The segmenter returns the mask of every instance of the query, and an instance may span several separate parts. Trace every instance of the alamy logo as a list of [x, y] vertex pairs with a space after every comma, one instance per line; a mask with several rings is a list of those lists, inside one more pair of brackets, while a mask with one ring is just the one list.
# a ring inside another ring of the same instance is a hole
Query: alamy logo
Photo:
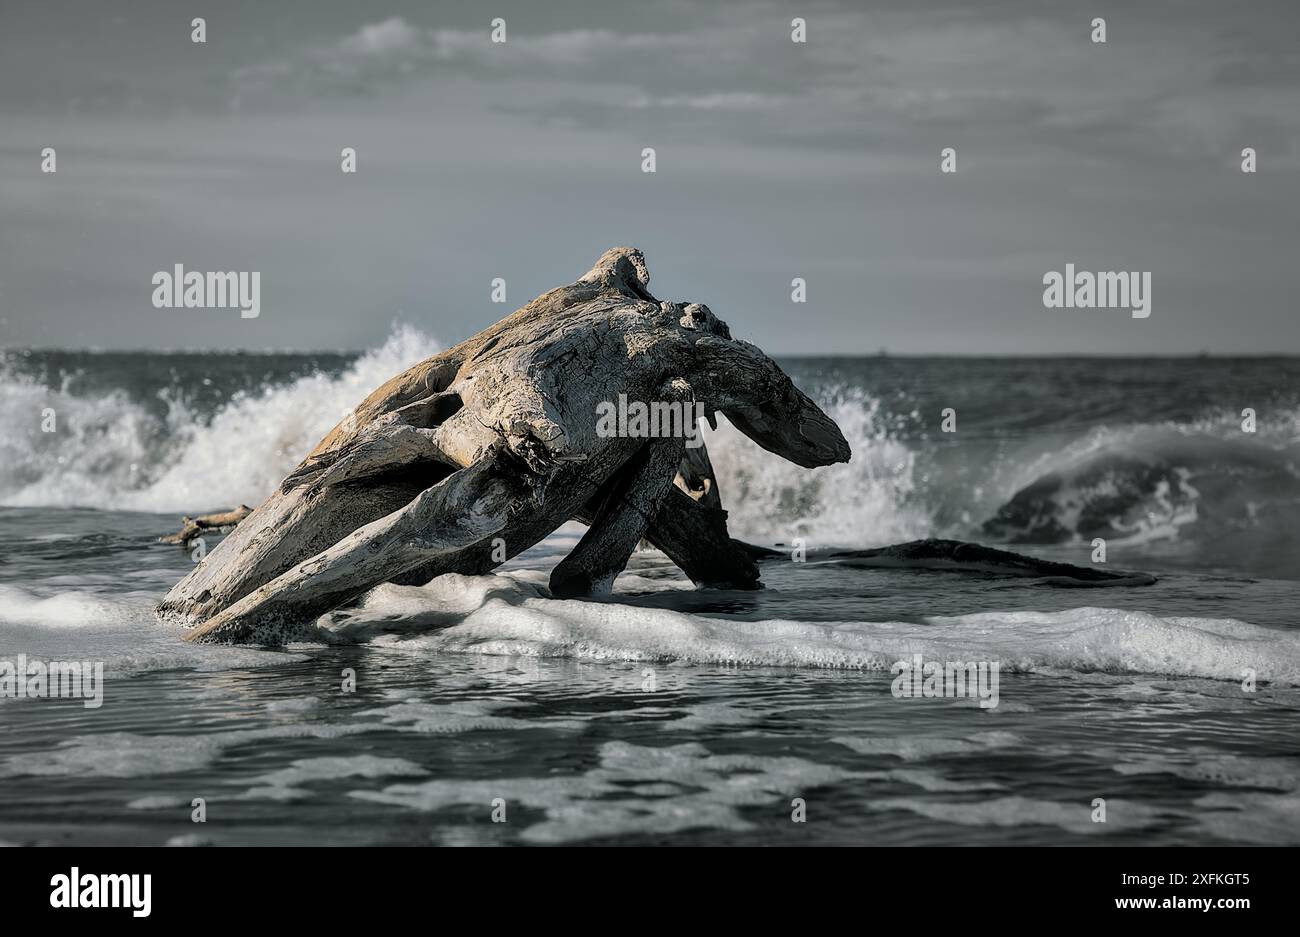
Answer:
[[28, 660], [26, 654], [19, 654], [15, 662], [0, 659], [0, 697], [15, 698], [51, 698], [82, 699], [85, 709], [98, 709], [103, 703], [103, 663], [86, 661], [78, 662]]
[[897, 698], [977, 698], [979, 708], [994, 709], [999, 703], [999, 662], [950, 662], [924, 661], [921, 654], [914, 654], [911, 660], [899, 660], [891, 668], [891, 673], [898, 674], [891, 686], [891, 694]]
[[260, 313], [260, 272], [212, 272], [184, 271], [182, 264], [175, 264], [173, 272], [161, 271], [155, 273], [151, 281], [155, 288], [151, 298], [154, 308], [240, 308], [242, 318], [257, 318]]
[[626, 394], [619, 394], [617, 404], [605, 400], [596, 406], [597, 421], [596, 432], [600, 438], [621, 437], [636, 438], [683, 437], [687, 448], [697, 448], [704, 443], [696, 423], [707, 416], [705, 404], [697, 402], [669, 401], [654, 401], [647, 403], [640, 401], [629, 401]]
[[74, 866], [68, 875], [60, 874], [53, 876], [50, 881], [52, 887], [50, 906], [59, 909], [94, 908], [130, 908], [135, 918], [149, 917], [151, 910], [151, 874], [81, 874], [79, 868]]
[[1076, 272], [1074, 264], [1067, 263], [1064, 274], [1052, 270], [1044, 275], [1042, 281], [1044, 285], [1043, 301], [1045, 308], [1130, 308], [1134, 319], [1149, 317], [1151, 310], [1151, 272]]

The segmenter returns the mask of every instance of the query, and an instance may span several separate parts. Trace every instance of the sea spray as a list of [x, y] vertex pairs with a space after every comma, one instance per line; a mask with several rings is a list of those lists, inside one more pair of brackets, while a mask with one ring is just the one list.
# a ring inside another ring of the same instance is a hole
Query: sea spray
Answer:
[[[366, 352], [339, 374], [313, 373], [247, 393], [238, 393], [206, 420], [197, 416], [182, 392], [165, 394], [166, 415], [159, 419], [124, 391], [88, 396], [71, 393], [67, 378], [54, 390], [25, 375], [0, 374], [0, 499], [2, 506], [92, 507], [185, 514], [244, 503], [258, 504], [323, 436], [375, 388], [410, 365], [441, 350], [438, 343], [412, 326], [398, 326], [381, 346]], [[50, 408], [58, 415], [58, 433], [41, 433], [40, 414]]]
[[766, 454], [722, 417], [717, 432], [704, 428], [706, 447], [717, 476], [732, 535], [759, 543], [788, 543], [797, 538], [807, 539], [809, 546], [878, 546], [931, 535], [929, 515], [916, 487], [916, 452], [894, 434], [883, 415], [880, 400], [859, 388], [832, 391], [819, 401], [841, 429], [853, 452], [851, 462], [809, 470]]

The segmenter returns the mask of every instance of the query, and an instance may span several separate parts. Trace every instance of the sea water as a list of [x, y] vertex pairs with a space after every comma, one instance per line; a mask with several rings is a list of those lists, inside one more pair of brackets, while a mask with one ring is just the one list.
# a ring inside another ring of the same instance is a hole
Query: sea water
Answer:
[[[876, 843], [1300, 843], [1300, 629], [1300, 525], [1300, 362], [1295, 359], [800, 359], [782, 363], [840, 424], [854, 451], [851, 463], [808, 472], [765, 453], [726, 425], [705, 433], [734, 535], [789, 551], [764, 565], [762, 592], [697, 591], [656, 551], [638, 552], [608, 599], [551, 600], [546, 574], [583, 531], [571, 524], [487, 577], [446, 576], [424, 587], [383, 586], [317, 623], [335, 641], [274, 651], [185, 645], [180, 627], [155, 621], [151, 607], [192, 566], [189, 553], [154, 542], [185, 514], [259, 502], [333, 424], [383, 380], [437, 348], [415, 329], [399, 328], [385, 345], [362, 355], [7, 353], [0, 371], [0, 658], [103, 663], [102, 706], [87, 709], [79, 699], [0, 698], [0, 841], [12, 843]], [[1066, 589], [1038, 581], [935, 571], [860, 568], [834, 552], [936, 535], [975, 539], [1066, 562], [1089, 564], [1102, 534], [1108, 566], [1156, 572], [1160, 581], [1145, 588]], [[922, 659], [999, 662], [999, 702], [893, 694], [895, 662]], [[942, 409], [955, 409], [957, 433], [940, 431]], [[1242, 431], [1244, 407], [1257, 411], [1257, 431]], [[57, 431], [41, 432], [45, 410], [54, 410]]]

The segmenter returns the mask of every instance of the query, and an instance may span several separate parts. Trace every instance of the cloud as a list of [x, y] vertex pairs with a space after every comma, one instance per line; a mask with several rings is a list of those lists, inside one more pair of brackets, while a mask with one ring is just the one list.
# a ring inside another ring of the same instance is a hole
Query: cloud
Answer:
[[809, 13], [809, 43], [791, 43], [787, 12], [771, 4], [753, 3], [737, 8], [692, 10], [659, 19], [661, 32], [592, 28], [535, 33], [512, 30], [506, 43], [491, 43], [489, 31], [420, 27], [398, 16], [365, 25], [338, 40], [304, 49], [279, 61], [240, 69], [232, 80], [242, 100], [271, 100], [275, 95], [376, 96], [400, 93], [442, 93], [450, 80], [467, 100], [478, 94], [484, 108], [540, 124], [557, 122], [596, 129], [632, 128], [654, 114], [656, 132], [662, 139], [687, 138], [705, 129], [739, 144], [766, 141], [823, 148], [879, 146], [947, 127], [994, 151], [1044, 145], [1114, 156], [1152, 155], [1219, 160], [1250, 132], [1286, 153], [1300, 152], [1300, 117], [1278, 88], [1297, 71], [1297, 57], [1268, 47], [1255, 53], [1238, 37], [1221, 35], [1210, 21], [1188, 16], [1161, 23], [1127, 19], [1114, 24], [1108, 45], [1091, 43], [1086, 21], [1051, 7], [1033, 8], [1029, 14], [980, 16], [958, 7], [860, 9], [825, 7]]
[[421, 32], [399, 17], [394, 17], [377, 23], [364, 26], [356, 33], [343, 39], [338, 46], [339, 51], [348, 56], [378, 56], [395, 54], [418, 48], [421, 42]]
[[783, 106], [790, 101], [790, 97], [752, 92], [714, 92], [705, 94], [653, 97], [641, 95], [628, 102], [631, 107], [644, 109], [651, 108], [683, 108], [706, 111], [730, 110], [737, 111], [759, 111]]
[[529, 35], [512, 35], [507, 43], [492, 43], [488, 31], [418, 28], [399, 16], [362, 26], [336, 42], [310, 47], [282, 60], [241, 68], [232, 77], [239, 91], [333, 92], [355, 90], [378, 91], [381, 85], [420, 80], [447, 74], [470, 75], [485, 79], [530, 77], [605, 78], [631, 58], [645, 64], [701, 50], [703, 38], [682, 34], [625, 33], [600, 29], [585, 29]]

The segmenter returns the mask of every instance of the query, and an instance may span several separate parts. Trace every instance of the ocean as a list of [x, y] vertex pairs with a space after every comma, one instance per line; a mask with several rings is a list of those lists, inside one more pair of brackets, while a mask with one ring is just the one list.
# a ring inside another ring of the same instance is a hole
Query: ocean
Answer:
[[[444, 576], [424, 587], [382, 586], [325, 622], [355, 643], [270, 649], [188, 646], [151, 608], [193, 563], [187, 551], [156, 542], [186, 515], [258, 503], [325, 433], [375, 386], [440, 347], [417, 329], [398, 326], [383, 345], [360, 354], [2, 352], [0, 356], [0, 658], [103, 663], [102, 707], [71, 699], [0, 699], [0, 842], [23, 844], [707, 844], [1300, 843], [1300, 627], [1300, 358], [980, 358], [832, 357], [782, 360], [789, 373], [840, 425], [854, 452], [851, 462], [808, 472], [764, 452], [724, 423], [705, 434], [734, 536], [787, 552], [763, 564], [764, 591], [697, 591], [655, 550], [638, 551], [606, 600], [551, 600], [546, 574], [583, 531], [572, 523], [487, 577]], [[928, 537], [970, 539], [1061, 562], [1105, 565], [1156, 574], [1154, 586], [1091, 588], [965, 572], [860, 567], [834, 553]], [[998, 705], [967, 698], [896, 696], [893, 663], [920, 655], [927, 661], [999, 663]]]

